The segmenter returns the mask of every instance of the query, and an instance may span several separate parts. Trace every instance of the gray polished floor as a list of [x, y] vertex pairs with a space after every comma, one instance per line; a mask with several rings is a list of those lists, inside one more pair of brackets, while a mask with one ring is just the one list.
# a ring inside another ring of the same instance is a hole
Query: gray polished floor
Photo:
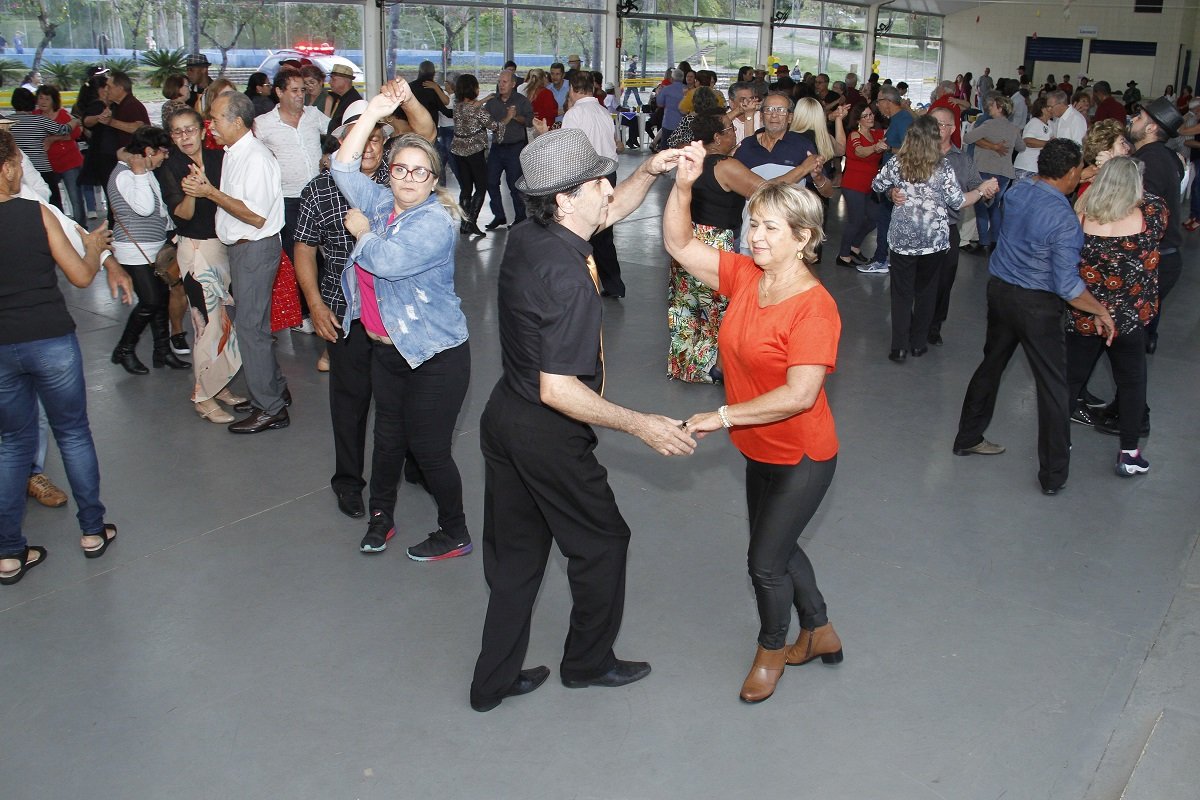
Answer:
[[[241, 438], [200, 420], [188, 404], [189, 373], [129, 376], [107, 359], [125, 315], [99, 287], [67, 291], [89, 366], [90, 411], [103, 471], [103, 498], [121, 535], [103, 559], [89, 562], [79, 551], [73, 510], [28, 506], [27, 536], [50, 550], [48, 563], [0, 595], [0, 796], [6, 800], [96, 798], [579, 798], [742, 798], [769, 794], [831, 798], [1116, 798], [1137, 771], [1146, 787], [1179, 771], [1138, 757], [1155, 738], [1179, 745], [1200, 708], [1197, 433], [1193, 423], [1200, 328], [1193, 234], [1184, 279], [1169, 304], [1149, 381], [1154, 430], [1145, 447], [1152, 472], [1126, 481], [1113, 475], [1117, 441], [1076, 425], [1070, 486], [1060, 497], [1042, 497], [1036, 484], [1035, 401], [1030, 371], [1019, 354], [1009, 368], [989, 438], [1009, 447], [999, 458], [956, 458], [949, 452], [962, 396], [982, 346], [986, 263], [964, 255], [943, 346], [900, 367], [888, 361], [888, 279], [835, 267], [830, 247], [820, 274], [838, 302], [844, 323], [839, 366], [828, 385], [841, 441], [838, 475], [804, 539], [846, 649], [843, 665], [789, 668], [774, 697], [757, 707], [740, 704], [737, 693], [753, 654], [757, 617], [745, 568], [746, 523], [740, 458], [724, 437], [712, 436], [687, 460], [667, 460], [626, 435], [602, 431], [599, 453], [633, 533], [625, 620], [617, 655], [653, 662], [650, 678], [622, 689], [565, 690], [557, 679], [482, 716], [468, 708], [467, 691], [487, 597], [478, 553], [443, 563], [415, 564], [403, 552], [436, 526], [433, 503], [411, 485], [401, 489], [397, 536], [386, 554], [367, 558], [356, 551], [365, 525], [338, 514], [328, 483], [332, 460], [326, 378], [315, 370], [317, 338], [284, 332], [278, 349], [295, 401], [288, 430]], [[610, 400], [681, 417], [721, 404], [721, 389], [666, 381], [665, 275], [659, 216], [669, 182], [662, 178], [650, 198], [616, 233], [629, 295], [605, 305]], [[483, 467], [477, 440], [478, 418], [499, 371], [494, 287], [506, 233], [459, 245], [458, 286], [471, 327], [474, 370], [456, 445], [472, 532], [481, 534]], [[570, 608], [562, 559], [555, 553], [537, 608], [527, 664], [557, 666]], [[47, 472], [61, 482], [62, 466], [53, 448]], [[1111, 385], [1103, 369], [1092, 388], [1107, 395]], [[1150, 790], [1144, 797], [1195, 796]], [[622, 175], [640, 158], [625, 155]]]

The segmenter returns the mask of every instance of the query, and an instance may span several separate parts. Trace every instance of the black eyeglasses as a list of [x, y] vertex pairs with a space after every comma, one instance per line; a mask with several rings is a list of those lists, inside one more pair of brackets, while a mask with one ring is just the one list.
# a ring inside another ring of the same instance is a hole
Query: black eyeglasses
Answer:
[[399, 180], [404, 180], [411, 177], [412, 181], [419, 183], [423, 182], [428, 179], [433, 172], [427, 168], [423, 167], [410, 168], [401, 164], [394, 164], [390, 166], [390, 172], [391, 176]]

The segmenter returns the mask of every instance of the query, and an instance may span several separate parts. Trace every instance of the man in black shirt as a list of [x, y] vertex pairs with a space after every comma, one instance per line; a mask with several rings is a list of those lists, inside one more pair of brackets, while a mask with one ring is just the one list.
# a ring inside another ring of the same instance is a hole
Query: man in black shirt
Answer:
[[473, 709], [488, 712], [505, 698], [533, 691], [550, 675], [545, 666], [522, 670], [529, 637], [531, 616], [552, 542], [566, 555], [574, 605], [559, 676], [566, 687], [621, 686], [647, 676], [650, 664], [617, 660], [612, 649], [622, 618], [629, 527], [620, 515], [604, 469], [595, 458], [595, 424], [630, 433], [663, 455], [690, 455], [696, 443], [677, 420], [624, 408], [604, 399], [603, 309], [589, 238], [637, 209], [656, 176], [672, 168], [678, 151], [660, 152], [614, 189], [604, 177], [616, 168], [613, 160], [599, 157], [581, 129], [562, 129], [538, 137], [520, 156], [524, 174], [517, 187], [527, 195], [531, 220], [515, 228], [508, 241], [499, 274], [499, 323], [503, 372], [481, 418], [481, 445], [486, 465], [483, 559], [485, 576], [491, 591], [480, 654], [469, 694]]
[[336, 100], [327, 130], [330, 134], [343, 123], [348, 108], [355, 102], [363, 99], [361, 95], [353, 85], [354, 73], [352, 67], [339, 63], [332, 66], [329, 76], [330, 93]]

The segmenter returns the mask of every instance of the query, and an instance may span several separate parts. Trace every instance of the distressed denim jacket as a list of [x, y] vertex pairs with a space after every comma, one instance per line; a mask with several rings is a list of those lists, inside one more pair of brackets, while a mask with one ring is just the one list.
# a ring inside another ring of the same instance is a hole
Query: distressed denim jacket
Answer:
[[352, 268], [356, 263], [375, 277], [375, 290], [381, 317], [394, 345], [413, 369], [436, 354], [464, 343], [468, 337], [467, 325], [454, 284], [456, 234], [453, 219], [433, 194], [417, 207], [401, 212], [389, 225], [388, 220], [395, 207], [390, 186], [379, 185], [361, 173], [359, 159], [349, 164], [332, 161], [330, 174], [351, 206], [360, 210], [369, 219], [371, 230], [356, 243], [341, 274], [341, 285], [348, 304], [342, 323], [343, 335], [347, 335], [351, 322], [361, 316], [361, 302], [358, 283]]

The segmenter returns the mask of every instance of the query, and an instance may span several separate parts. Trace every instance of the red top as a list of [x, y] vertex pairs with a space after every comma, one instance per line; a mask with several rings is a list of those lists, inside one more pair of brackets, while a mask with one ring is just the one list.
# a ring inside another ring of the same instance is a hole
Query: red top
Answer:
[[[758, 306], [758, 286], [763, 273], [748, 256], [721, 251], [719, 269], [719, 293], [730, 298], [720, 329], [719, 344], [723, 357], [727, 403], [732, 404], [748, 401], [785, 384], [788, 367], [803, 365], [823, 365], [828, 373], [834, 371], [841, 324], [835, 301], [821, 284], [764, 309]], [[747, 458], [763, 463], [796, 465], [805, 456], [816, 461], [827, 461], [838, 453], [838, 439], [823, 385], [811, 409], [775, 423], [735, 427], [730, 430], [732, 442]]]
[[959, 105], [952, 101], [955, 99], [948, 95], [943, 95], [942, 97], [930, 104], [929, 109], [938, 108], [947, 108], [952, 114], [955, 126], [954, 132], [951, 139], [953, 145], [957, 147], [962, 147], [961, 136], [961, 109]]
[[534, 112], [535, 117], [544, 121], [551, 127], [554, 125], [558, 112], [558, 108], [557, 103], [552, 92], [544, 87], [537, 92], [536, 96], [530, 99]]
[[871, 192], [871, 183], [878, 172], [882, 153], [876, 150], [866, 157], [857, 156], [855, 146], [869, 146], [884, 139], [885, 131], [874, 129], [865, 135], [857, 130], [850, 133], [847, 140], [845, 159], [841, 187], [864, 193]]
[[1094, 122], [1099, 122], [1108, 119], [1114, 119], [1124, 125], [1126, 120], [1126, 113], [1124, 105], [1113, 96], [1110, 96], [1099, 104], [1094, 118]]
[[1070, 102], [1070, 98], [1074, 93], [1074, 88], [1072, 84], [1065, 82], [1058, 84], [1057, 88], [1064, 92], [1068, 95], [1068, 102]]
[[[70, 140], [53, 142], [47, 149], [47, 154], [52, 170], [56, 173], [62, 174], [70, 170], [82, 167], [83, 163], [83, 156], [77, 143], [82, 134], [82, 126], [73, 129]], [[60, 108], [54, 117], [54, 121], [59, 124], [68, 124], [71, 120], [71, 116], [65, 108]]]

